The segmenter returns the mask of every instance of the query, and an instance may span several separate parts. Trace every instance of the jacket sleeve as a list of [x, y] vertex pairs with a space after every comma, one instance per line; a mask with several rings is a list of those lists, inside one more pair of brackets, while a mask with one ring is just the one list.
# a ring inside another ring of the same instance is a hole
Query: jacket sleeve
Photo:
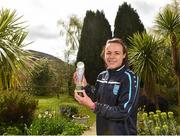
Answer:
[[111, 106], [109, 105], [96, 102], [96, 107], [94, 111], [97, 115], [102, 116], [111, 120], [122, 120], [128, 117], [130, 112], [132, 112], [135, 110], [132, 108], [136, 108], [136, 103], [138, 95], [138, 78], [134, 75], [131, 74], [127, 72], [125, 72], [126, 75], [124, 80], [122, 81], [121, 86], [119, 90], [119, 94], [118, 101], [116, 106]]

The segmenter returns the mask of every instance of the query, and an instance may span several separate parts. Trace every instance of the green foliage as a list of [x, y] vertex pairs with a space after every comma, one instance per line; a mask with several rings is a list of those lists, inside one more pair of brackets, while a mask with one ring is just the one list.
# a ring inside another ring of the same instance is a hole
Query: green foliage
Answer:
[[97, 10], [96, 13], [95, 13], [91, 11], [87, 11], [84, 20], [81, 36], [79, 48], [77, 56], [77, 61], [83, 61], [85, 64], [85, 75], [87, 80], [89, 84], [94, 85], [95, 82], [98, 74], [103, 70], [105, 69], [104, 61], [103, 60], [100, 56], [102, 50], [104, 45], [106, 44], [107, 39], [111, 38], [112, 36], [112, 34], [110, 26], [108, 21], [105, 17], [104, 13]]
[[164, 7], [158, 14], [155, 20], [154, 33], [155, 31], [157, 35], [162, 37], [167, 45], [170, 46], [171, 46], [171, 54], [172, 58], [173, 72], [175, 73], [177, 81], [178, 100], [178, 105], [180, 105], [180, 56], [180, 39], [180, 10], [179, 5], [180, 5], [179, 1], [174, 0], [172, 4], [169, 4]]
[[28, 135], [55, 135], [60, 134], [64, 131], [63, 130], [65, 123], [67, 123], [65, 119], [61, 117], [55, 115], [55, 113], [49, 111], [45, 111], [44, 113], [38, 115], [38, 118], [35, 118], [32, 123], [30, 127], [28, 129], [26, 126], [26, 131]]
[[65, 126], [65, 127], [62, 134], [60, 135], [81, 135], [84, 131], [85, 130], [88, 128], [82, 124], [78, 124], [73, 122], [68, 122]]
[[11, 123], [29, 123], [29, 121], [31, 121], [33, 117], [33, 115], [38, 103], [38, 101], [34, 99], [35, 98], [25, 92], [21, 92], [15, 91], [11, 90], [13, 91], [4, 92], [6, 91], [1, 91], [0, 100], [0, 108], [1, 106], [0, 113], [0, 122]]
[[[13, 91], [0, 91], [1, 95], [0, 96], [0, 125], [2, 130], [0, 131], [5, 132], [6, 128], [13, 125], [18, 127], [19, 129], [23, 130], [24, 126], [22, 125], [25, 123], [29, 125], [31, 122], [34, 116], [34, 113], [38, 103], [38, 101], [34, 99], [35, 98], [25, 92]], [[2, 131], [4, 127], [5, 130], [3, 131]]]
[[22, 131], [18, 128], [14, 126], [14, 127], [9, 126], [5, 131], [6, 132], [2, 134], [5, 135], [21, 135], [22, 133]]
[[73, 122], [69, 122], [60, 116], [59, 116], [54, 113], [49, 111], [45, 111], [44, 113], [38, 115], [38, 118], [35, 119], [29, 128], [25, 128], [28, 135], [59, 135], [57, 134], [66, 135], [80, 135], [84, 131], [86, 127], [83, 125], [77, 124]]
[[120, 5], [115, 19], [114, 36], [117, 37], [121, 38], [127, 45], [127, 46], [131, 46], [129, 44], [128, 37], [133, 35], [133, 34], [137, 32], [141, 33], [141, 32], [145, 31], [144, 25], [142, 23], [137, 12], [130, 6], [132, 5], [128, 5], [125, 1], [121, 6]]
[[180, 107], [177, 105], [172, 105], [171, 104], [170, 109], [174, 114], [174, 116], [175, 116], [178, 123], [180, 124]]
[[47, 86], [51, 84], [49, 83], [54, 81], [51, 79], [55, 78], [55, 75], [54, 75], [52, 70], [50, 68], [48, 64], [48, 60], [46, 59], [40, 59], [39, 61], [38, 59], [38, 64], [35, 65], [32, 71], [32, 76], [31, 80], [32, 84], [33, 92], [32, 91], [33, 94], [41, 96], [49, 94], [50, 91], [51, 93], [51, 89]]
[[163, 54], [162, 56], [163, 51], [162, 42], [160, 39], [156, 39], [155, 37], [144, 32], [145, 33], [139, 34], [141, 33], [135, 33], [132, 38], [131, 36], [129, 39], [131, 46], [128, 56], [129, 58], [129, 62], [132, 67], [134, 72], [140, 77], [141, 82], [143, 82], [144, 83], [143, 88], [149, 98], [153, 101], [154, 101], [155, 97], [155, 87], [156, 81], [160, 79], [160, 76], [163, 70], [164, 70], [164, 66], [162, 62]]
[[177, 126], [177, 122], [175, 120], [173, 112], [167, 112], [169, 113], [163, 112], [159, 111], [161, 110], [156, 110], [156, 113], [152, 112], [147, 113], [143, 111], [139, 111], [138, 113], [137, 120], [138, 118], [137, 124], [138, 134], [141, 135], [178, 135], [179, 133], [179, 126]]
[[129, 62], [131, 66], [132, 64], [135, 73], [137, 73], [143, 81], [147, 81], [145, 80], [150, 79], [150, 77], [158, 79], [162, 70], [163, 70], [161, 59], [163, 57], [161, 54], [162, 49], [163, 49], [161, 40], [157, 39], [153, 36], [146, 33], [141, 33], [143, 34], [137, 33], [136, 33], [133, 35], [134, 36], [129, 38], [131, 45], [132, 45], [130, 49], [129, 50]]
[[19, 20], [23, 17], [18, 17], [15, 10], [13, 11], [8, 10], [10, 9], [1, 9], [0, 12], [0, 89], [5, 90], [9, 90], [7, 89], [12, 88], [20, 84], [20, 75], [27, 76], [28, 73], [29, 75], [29, 63], [33, 64], [33, 62], [31, 59], [31, 54], [23, 49], [26, 45], [25, 43], [24, 45], [24, 41], [27, 35], [27, 31], [26, 33], [25, 28], [23, 25], [25, 23]]

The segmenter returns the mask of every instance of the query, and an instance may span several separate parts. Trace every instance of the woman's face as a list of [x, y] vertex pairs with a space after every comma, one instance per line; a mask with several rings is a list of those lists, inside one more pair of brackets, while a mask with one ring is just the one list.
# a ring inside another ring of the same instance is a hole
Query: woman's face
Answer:
[[108, 69], [114, 69], [120, 67], [122, 64], [123, 60], [126, 56], [126, 54], [123, 54], [123, 48], [121, 44], [117, 43], [110, 43], [106, 45], [105, 50], [105, 54], [104, 59]]

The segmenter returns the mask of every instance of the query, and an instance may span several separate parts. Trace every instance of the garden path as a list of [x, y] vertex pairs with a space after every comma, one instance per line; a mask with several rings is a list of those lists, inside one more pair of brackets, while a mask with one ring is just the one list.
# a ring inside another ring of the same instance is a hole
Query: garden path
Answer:
[[96, 134], [96, 123], [95, 123], [89, 128], [91, 129], [89, 129], [82, 134], [82, 136], [93, 135], [95, 136]]

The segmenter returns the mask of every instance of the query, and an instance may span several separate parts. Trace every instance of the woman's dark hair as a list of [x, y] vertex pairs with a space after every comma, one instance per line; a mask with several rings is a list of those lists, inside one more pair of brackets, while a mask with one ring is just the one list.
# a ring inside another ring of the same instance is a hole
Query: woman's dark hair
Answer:
[[127, 54], [126, 55], [122, 63], [122, 65], [126, 65], [127, 67], [128, 63], [128, 51], [127, 47], [123, 41], [119, 38], [114, 38], [107, 40], [106, 44], [103, 49], [101, 53], [101, 56], [104, 60], [105, 54], [105, 50], [106, 46], [110, 43], [116, 43], [120, 44], [123, 48], [123, 54]]

